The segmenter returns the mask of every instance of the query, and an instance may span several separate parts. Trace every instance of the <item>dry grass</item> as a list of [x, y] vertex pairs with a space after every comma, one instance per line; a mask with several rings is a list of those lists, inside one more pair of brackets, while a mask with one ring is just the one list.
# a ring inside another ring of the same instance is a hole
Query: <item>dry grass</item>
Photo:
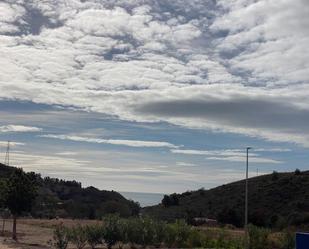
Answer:
[[[11, 235], [12, 223], [11, 219], [6, 221], [5, 230], [5, 236], [0, 236], [0, 249], [7, 249], [11, 248], [22, 249], [43, 249], [50, 248], [48, 241], [52, 239], [53, 233], [53, 227], [61, 223], [68, 227], [73, 226], [78, 224], [85, 225], [94, 224], [99, 223], [99, 221], [89, 220], [80, 220], [58, 219], [54, 219], [50, 220], [44, 219], [19, 219], [17, 224], [18, 242], [15, 242], [10, 239]], [[1, 222], [1, 230], [2, 228], [2, 220]]]

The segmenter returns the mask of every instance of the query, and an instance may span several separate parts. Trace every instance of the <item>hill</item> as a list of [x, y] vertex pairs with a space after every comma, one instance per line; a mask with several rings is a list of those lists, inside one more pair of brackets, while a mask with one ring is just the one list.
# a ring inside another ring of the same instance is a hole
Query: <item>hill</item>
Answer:
[[[99, 190], [93, 187], [83, 188], [79, 182], [73, 181], [68, 181], [47, 177], [43, 178], [40, 174], [30, 173], [35, 178], [38, 184], [38, 194], [31, 212], [32, 217], [47, 218], [53, 218], [57, 217], [68, 218], [88, 218], [90, 219], [99, 218], [108, 213], [119, 213], [121, 216], [126, 217], [139, 214], [139, 204], [126, 199], [120, 194], [114, 191], [109, 191]], [[6, 179], [11, 175], [15, 168], [4, 165], [0, 163], [0, 180]]]
[[[298, 170], [292, 173], [279, 173], [275, 172], [271, 174], [255, 177], [249, 179], [249, 222], [261, 226], [284, 227], [290, 225], [298, 225], [309, 224], [309, 171], [301, 172]], [[245, 181], [242, 180], [207, 190], [202, 189], [195, 191], [165, 196], [160, 205], [144, 208], [142, 212], [147, 215], [166, 220], [172, 220], [178, 218], [184, 218], [192, 222], [192, 217], [204, 217], [216, 219], [222, 223], [232, 224], [236, 226], [242, 226], [244, 223], [244, 199]]]

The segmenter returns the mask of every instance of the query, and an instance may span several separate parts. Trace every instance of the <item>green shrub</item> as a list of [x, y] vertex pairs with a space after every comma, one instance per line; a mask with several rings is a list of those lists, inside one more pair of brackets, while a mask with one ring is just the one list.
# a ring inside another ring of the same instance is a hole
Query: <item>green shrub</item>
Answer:
[[148, 245], [153, 245], [154, 243], [155, 234], [154, 221], [148, 217], [144, 217], [144, 218], [131, 219], [129, 224], [130, 230], [129, 234], [130, 238], [130, 240], [133, 244], [137, 244], [141, 245], [145, 248]]
[[268, 238], [270, 234], [270, 230], [265, 228], [260, 228], [253, 225], [249, 225], [248, 227], [249, 235], [250, 249], [268, 249], [269, 247]]
[[187, 240], [187, 246], [191, 248], [203, 247], [204, 242], [204, 238], [207, 236], [203, 236], [203, 234], [199, 231], [195, 229], [192, 229]]
[[104, 218], [103, 229], [103, 237], [105, 242], [106, 242], [108, 249], [112, 248], [112, 246], [119, 242], [123, 239], [123, 236], [121, 228], [121, 221], [118, 215], [110, 215]]
[[139, 233], [141, 229], [139, 228], [140, 222], [139, 224], [139, 219], [135, 218], [131, 218], [127, 220], [126, 226], [126, 230], [127, 231], [123, 232], [123, 237], [124, 235], [127, 241], [127, 242], [131, 244], [131, 248], [134, 248], [136, 243], [137, 245], [140, 241], [140, 235]]
[[[69, 241], [78, 249], [83, 249], [87, 242], [90, 246], [93, 249], [104, 240], [109, 249], [119, 242], [119, 249], [125, 244], [130, 243], [132, 248], [139, 246], [145, 247], [150, 246], [161, 247], [163, 244], [168, 247], [181, 248], [194, 248], [235, 249], [242, 249], [244, 244], [243, 238], [238, 237], [234, 237], [224, 229], [211, 229], [199, 230], [188, 225], [182, 220], [178, 220], [174, 223], [167, 223], [160, 221], [154, 220], [148, 217], [138, 218], [123, 219], [116, 215], [111, 215], [104, 218], [103, 226], [95, 225], [91, 225], [84, 227], [79, 225], [69, 229], [60, 224], [54, 231], [54, 239], [51, 245], [57, 249], [66, 249]], [[293, 249], [295, 242], [294, 234], [290, 231], [286, 231], [274, 233], [267, 229], [249, 225], [250, 249]]]
[[175, 246], [177, 234], [177, 232], [174, 225], [172, 224], [167, 224], [166, 229], [166, 233], [164, 238], [164, 242], [166, 245], [166, 246], [170, 248]]
[[190, 226], [186, 224], [184, 220], [177, 220], [175, 223], [167, 225], [165, 240], [166, 245], [170, 247], [187, 247], [187, 241], [189, 237], [191, 231], [191, 227]]
[[54, 230], [53, 235], [53, 240], [48, 242], [53, 247], [57, 249], [66, 249], [68, 245], [69, 241], [69, 233], [67, 228], [61, 224], [59, 226], [58, 224]]
[[166, 230], [166, 223], [165, 223], [161, 221], [154, 221], [153, 224], [154, 232], [153, 241], [153, 245], [158, 248], [159, 248], [164, 241], [165, 235], [167, 231]]
[[289, 230], [286, 230], [282, 232], [282, 247], [279, 249], [294, 249], [295, 247], [295, 233]]
[[77, 249], [82, 249], [86, 246], [88, 238], [87, 229], [79, 225], [78, 225], [74, 227], [73, 226], [70, 230], [69, 228], [69, 241], [73, 244], [74, 244]]
[[101, 226], [97, 225], [90, 225], [85, 227], [87, 236], [87, 242], [92, 249], [95, 249], [97, 245], [102, 243], [103, 235], [103, 230]]
[[129, 233], [128, 235], [129, 227], [130, 223], [129, 225], [128, 219], [120, 219], [119, 222], [118, 233], [119, 231], [119, 240], [120, 244], [119, 245], [119, 249], [121, 249], [123, 246], [124, 245], [129, 243]]
[[151, 219], [147, 217], [146, 218], [140, 219], [142, 231], [141, 229], [141, 243], [140, 243], [144, 248], [148, 245], [152, 245], [154, 244], [155, 236], [155, 232], [154, 221]]

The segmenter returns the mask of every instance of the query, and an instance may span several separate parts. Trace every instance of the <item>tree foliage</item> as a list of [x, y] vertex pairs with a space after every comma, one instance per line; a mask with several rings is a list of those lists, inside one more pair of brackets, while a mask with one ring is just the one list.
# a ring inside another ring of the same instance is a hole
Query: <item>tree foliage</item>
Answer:
[[32, 179], [30, 175], [26, 174], [22, 169], [16, 169], [6, 182], [5, 204], [9, 209], [13, 215], [19, 216], [24, 212], [28, 212], [31, 210], [32, 204], [37, 194], [36, 189], [36, 182]]
[[36, 189], [36, 179], [35, 174], [31, 173], [26, 173], [20, 168], [16, 168], [8, 179], [6, 180], [4, 185], [5, 187], [1, 195], [3, 199], [4, 205], [6, 207], [9, 209], [13, 217], [13, 227], [12, 238], [17, 241], [17, 234], [16, 229], [17, 217], [26, 212], [28, 212], [31, 210], [33, 202], [37, 194]]
[[[100, 219], [108, 213], [116, 213], [123, 217], [138, 215], [140, 211], [140, 205], [133, 201], [125, 199], [122, 195], [114, 191], [107, 191], [101, 190], [91, 187], [83, 188], [80, 182], [74, 181], [69, 181], [47, 177], [43, 178], [38, 174], [32, 173], [26, 173], [30, 180], [37, 183], [37, 195], [31, 206], [31, 216], [35, 218], [54, 218], [58, 217], [63, 218], [75, 218]], [[6, 182], [14, 172], [16, 168], [7, 166], [0, 163], [0, 182]], [[2, 199], [3, 195], [0, 191], [0, 199]]]

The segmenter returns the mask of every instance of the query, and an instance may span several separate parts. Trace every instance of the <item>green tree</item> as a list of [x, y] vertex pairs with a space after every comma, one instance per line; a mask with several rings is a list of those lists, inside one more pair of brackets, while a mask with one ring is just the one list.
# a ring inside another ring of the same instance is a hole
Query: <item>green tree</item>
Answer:
[[35, 179], [30, 175], [26, 174], [22, 169], [16, 169], [8, 179], [6, 183], [5, 204], [10, 211], [13, 217], [13, 231], [12, 236], [13, 240], [17, 240], [16, 223], [17, 217], [21, 215], [24, 212], [28, 212], [31, 210], [32, 204], [37, 194], [36, 189]]
[[164, 195], [163, 199], [162, 200], [162, 205], [165, 207], [169, 207], [171, 203], [170, 198], [168, 195]]
[[6, 191], [7, 185], [6, 187], [6, 182], [4, 180], [0, 179], [0, 213], [2, 220], [2, 227], [1, 234], [4, 235], [5, 221], [8, 217], [9, 216], [9, 212], [5, 209]]
[[7, 191], [6, 192], [7, 188], [6, 183], [4, 180], [0, 179], [0, 208], [4, 208], [5, 206], [6, 195]]

